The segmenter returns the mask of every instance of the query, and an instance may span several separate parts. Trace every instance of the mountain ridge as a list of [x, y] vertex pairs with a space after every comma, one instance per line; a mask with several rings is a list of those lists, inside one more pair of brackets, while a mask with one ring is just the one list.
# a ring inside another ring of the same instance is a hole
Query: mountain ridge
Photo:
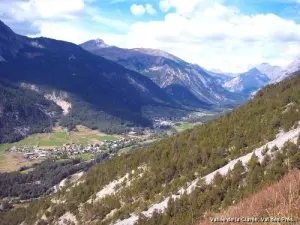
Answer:
[[[200, 66], [188, 63], [169, 53], [155, 49], [147, 49], [143, 48], [137, 49], [125, 49], [114, 46], [106, 48], [95, 46], [94, 50], [88, 49], [93, 53], [114, 61], [132, 70], [134, 70], [148, 77], [161, 87], [165, 88], [170, 85], [175, 84], [180, 85], [188, 91], [195, 95], [199, 100], [204, 101], [210, 104], [237, 104], [246, 100], [242, 97], [229, 92], [225, 89], [210, 75]], [[93, 41], [89, 41], [79, 45], [84, 48]]]

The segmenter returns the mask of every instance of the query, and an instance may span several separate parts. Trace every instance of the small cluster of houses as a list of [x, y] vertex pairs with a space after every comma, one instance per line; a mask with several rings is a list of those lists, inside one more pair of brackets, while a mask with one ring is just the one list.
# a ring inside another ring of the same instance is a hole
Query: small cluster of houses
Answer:
[[7, 150], [8, 152], [21, 153], [23, 154], [24, 159], [32, 160], [34, 159], [45, 158], [50, 155], [54, 152], [59, 150], [51, 149], [47, 149], [39, 150], [36, 146], [32, 147], [24, 146], [15, 146]]
[[61, 147], [58, 148], [59, 152], [62, 153], [66, 153], [69, 155], [77, 155], [81, 154], [88, 153], [94, 154], [99, 153], [105, 150], [105, 148], [104, 150], [100, 144], [97, 144], [83, 145], [81, 144], [66, 144]]
[[170, 120], [169, 120], [158, 119], [154, 121], [154, 123], [153, 127], [157, 129], [166, 128], [170, 127], [174, 125], [174, 124], [175, 123]]
[[122, 138], [118, 140], [105, 140], [101, 145], [107, 149], [116, 149], [121, 148], [119, 149], [133, 145], [142, 140], [139, 139], [141, 138]]

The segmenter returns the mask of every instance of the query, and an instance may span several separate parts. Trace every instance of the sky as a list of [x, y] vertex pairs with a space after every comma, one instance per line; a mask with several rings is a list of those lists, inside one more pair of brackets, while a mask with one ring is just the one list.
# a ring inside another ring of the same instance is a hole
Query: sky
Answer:
[[235, 73], [243, 72], [263, 62], [284, 67], [300, 54], [300, 0], [0, 0], [0, 20], [7, 24], [17, 33], [33, 37], [42, 36], [71, 42], [79, 44], [91, 39], [101, 38], [108, 44], [124, 48], [152, 48], [164, 50], [181, 58], [188, 62], [198, 64], [208, 69], [218, 70]]

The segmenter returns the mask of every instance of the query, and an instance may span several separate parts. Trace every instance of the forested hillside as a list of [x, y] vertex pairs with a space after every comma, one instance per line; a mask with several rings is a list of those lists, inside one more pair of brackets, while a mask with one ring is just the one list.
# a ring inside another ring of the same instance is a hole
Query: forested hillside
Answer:
[[0, 143], [14, 142], [19, 140], [30, 134], [40, 132], [45, 132], [50, 131], [52, 126], [56, 120], [56, 117], [61, 114], [61, 110], [54, 102], [47, 100], [41, 95], [37, 94], [36, 92], [15, 86], [12, 85], [0, 79]]
[[[262, 185], [269, 184], [283, 177], [290, 169], [299, 168], [299, 148], [300, 140], [292, 140], [281, 148], [264, 149], [262, 161], [254, 153], [250, 160], [244, 164], [237, 162], [232, 170], [225, 177], [217, 173], [211, 183], [205, 183], [200, 179], [194, 190], [187, 191], [187, 184], [212, 172], [225, 165], [232, 160], [248, 153], [274, 139], [278, 133], [283, 133], [295, 128], [299, 129], [300, 113], [300, 75], [296, 75], [291, 78], [280, 83], [268, 86], [258, 92], [256, 97], [232, 112], [206, 124], [157, 143], [145, 150], [113, 158], [90, 169], [84, 178], [84, 182], [72, 187], [68, 187], [56, 194], [32, 204], [25, 209], [21, 208], [1, 214], [2, 225], [8, 220], [12, 224], [17, 224], [25, 220], [27, 225], [40, 220], [45, 212], [44, 222], [48, 221], [51, 225], [67, 212], [73, 214], [77, 221], [89, 224], [132, 224], [136, 222], [140, 224], [191, 224], [200, 220], [209, 212], [216, 212], [238, 202], [243, 198], [261, 189]], [[165, 203], [167, 208], [162, 215], [152, 210], [155, 202], [160, 204], [162, 210]]]

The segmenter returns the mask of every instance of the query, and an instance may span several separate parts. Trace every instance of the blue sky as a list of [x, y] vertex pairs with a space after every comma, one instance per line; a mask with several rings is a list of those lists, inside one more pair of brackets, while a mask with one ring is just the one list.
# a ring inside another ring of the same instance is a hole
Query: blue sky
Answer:
[[178, 56], [189, 62], [196, 63], [209, 69], [217, 69], [228, 72], [243, 72], [259, 63], [266, 62], [284, 67], [300, 54], [300, 0], [0, 0], [0, 18], [18, 33], [32, 37], [43, 36], [73, 42], [78, 44], [91, 39], [100, 38], [109, 44], [127, 48], [141, 47], [162, 49]]

